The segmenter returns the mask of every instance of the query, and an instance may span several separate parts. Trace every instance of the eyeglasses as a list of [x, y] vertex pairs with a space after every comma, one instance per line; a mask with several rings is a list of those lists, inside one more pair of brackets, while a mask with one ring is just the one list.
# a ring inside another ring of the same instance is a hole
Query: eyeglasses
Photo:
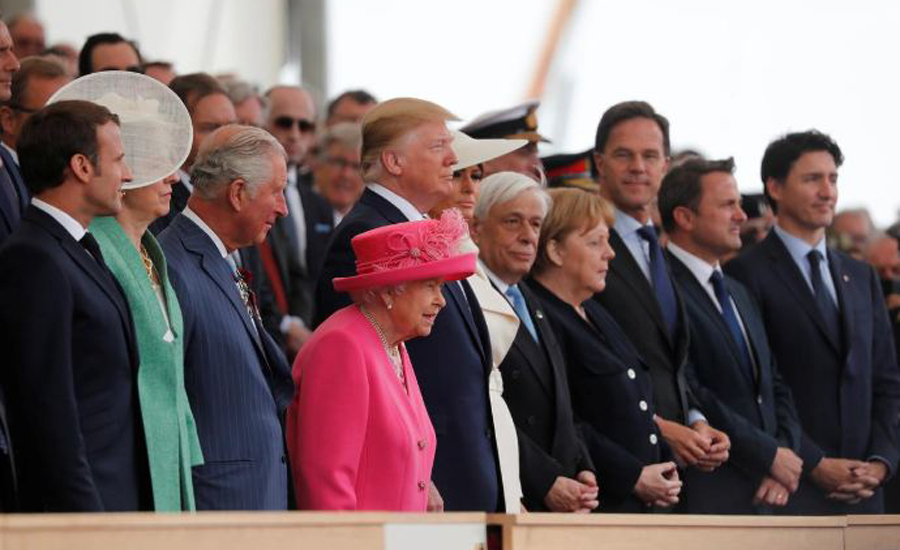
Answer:
[[330, 157], [330, 156], [323, 159], [328, 163], [333, 165], [337, 168], [341, 170], [348, 168], [354, 171], [359, 171], [362, 165], [358, 162], [352, 162], [340, 157]]
[[302, 133], [310, 133], [314, 132], [316, 127], [315, 123], [305, 119], [297, 119], [287, 116], [280, 116], [275, 118], [273, 122], [276, 127], [283, 130], [291, 130], [296, 123], [298, 130]]

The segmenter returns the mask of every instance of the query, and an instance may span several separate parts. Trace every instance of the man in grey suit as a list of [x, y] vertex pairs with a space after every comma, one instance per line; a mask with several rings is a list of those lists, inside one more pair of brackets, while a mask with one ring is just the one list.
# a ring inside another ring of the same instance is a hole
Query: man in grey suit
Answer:
[[170, 275], [184, 314], [185, 382], [197, 425], [205, 462], [193, 471], [197, 509], [286, 509], [288, 502], [287, 464], [283, 440], [283, 414], [294, 390], [286, 360], [261, 323], [256, 300], [236, 249], [260, 243], [277, 218], [287, 213], [283, 192], [286, 181], [285, 154], [280, 144], [264, 130], [231, 124], [215, 131], [202, 144], [191, 173], [194, 190], [186, 208], [160, 236], [160, 241], [169, 261]]

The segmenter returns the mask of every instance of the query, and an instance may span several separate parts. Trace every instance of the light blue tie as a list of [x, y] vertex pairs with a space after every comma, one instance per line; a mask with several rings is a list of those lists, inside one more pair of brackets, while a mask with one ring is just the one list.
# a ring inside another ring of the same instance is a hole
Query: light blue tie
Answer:
[[516, 313], [528, 331], [536, 342], [540, 342], [534, 325], [525, 303], [524, 297], [516, 285], [510, 285], [506, 291], [506, 295], [510, 298], [513, 307]]

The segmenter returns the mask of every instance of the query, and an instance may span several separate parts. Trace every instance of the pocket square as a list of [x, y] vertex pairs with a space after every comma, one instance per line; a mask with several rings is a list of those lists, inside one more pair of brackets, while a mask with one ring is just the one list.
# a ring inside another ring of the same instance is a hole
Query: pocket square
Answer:
[[324, 223], [316, 223], [313, 230], [317, 233], [330, 233], [332, 230], [332, 226], [328, 224]]

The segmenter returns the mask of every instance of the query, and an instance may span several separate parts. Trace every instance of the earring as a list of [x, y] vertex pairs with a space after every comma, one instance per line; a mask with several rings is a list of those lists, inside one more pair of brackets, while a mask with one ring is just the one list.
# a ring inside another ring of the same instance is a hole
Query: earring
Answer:
[[388, 302], [386, 307], [387, 307], [388, 310], [391, 310], [393, 306], [392, 303], [393, 302]]

